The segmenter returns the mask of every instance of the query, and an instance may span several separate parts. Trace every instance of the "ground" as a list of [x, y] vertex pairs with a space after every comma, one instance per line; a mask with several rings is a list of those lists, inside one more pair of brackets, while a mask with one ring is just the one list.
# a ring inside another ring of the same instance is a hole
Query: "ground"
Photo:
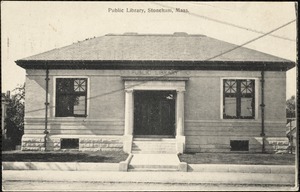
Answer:
[[8, 190], [39, 190], [37, 191], [43, 190], [58, 191], [67, 190], [71, 191], [76, 190], [76, 191], [103, 190], [120, 190], [124, 191], [139, 190], [165, 190], [172, 191], [170, 190], [185, 191], [194, 191], [192, 190], [201, 191], [237, 191], [235, 190], [244, 191], [292, 191], [293, 187], [289, 186], [265, 185], [235, 185], [213, 184], [172, 184], [150, 183], [116, 183], [94, 182], [54, 182], [32, 181], [4, 181], [3, 186], [3, 191]]
[[[113, 152], [103, 152], [99, 151], [95, 152], [81, 152], [75, 151], [61, 152], [63, 151], [55, 152], [37, 152], [15, 151], [7, 151], [2, 153], [2, 161], [20, 161], [27, 162], [25, 161], [36, 162], [87, 162], [118, 163], [125, 160], [129, 155], [121, 151]], [[295, 154], [265, 154], [233, 153], [187, 153], [179, 155], [180, 162], [186, 162], [189, 164], [250, 164], [273, 165], [295, 165]]]
[[[293, 186], [294, 178], [293, 174], [281, 174], [273, 175], [269, 173], [213, 173], [191, 172], [182, 173], [180, 172], [149, 172], [107, 172], [85, 171], [51, 171], [45, 170], [41, 171], [23, 170], [3, 170], [2, 187], [2, 191], [18, 191], [16, 190], [39, 191], [45, 190], [52, 191], [61, 191], [65, 190], [72, 191], [103, 190], [110, 190], [114, 191], [119, 190], [127, 191], [138, 190], [197, 191], [291, 191], [298, 191]], [[200, 153], [196, 154], [184, 154], [179, 156], [181, 160], [190, 163], [209, 163], [238, 164], [263, 164], [267, 165], [274, 164], [290, 165], [295, 163], [295, 156], [290, 154], [239, 154], [217, 153]], [[120, 152], [107, 153], [93, 152], [84, 153], [80, 152], [17, 152], [3, 152], [2, 157], [5, 162], [9, 157], [11, 161], [31, 161], [35, 160], [44, 161], [47, 156], [52, 161], [59, 159], [64, 161], [97, 162], [110, 162], [114, 161], [118, 162], [127, 158], [127, 154]], [[272, 185], [256, 184], [259, 183], [266, 183], [260, 181], [272, 177]], [[207, 178], [217, 179], [217, 182], [210, 184], [203, 182]], [[220, 184], [220, 181], [232, 181], [235, 176], [236, 180], [231, 184]], [[249, 184], [239, 184], [242, 179], [250, 180]], [[277, 180], [284, 181], [289, 177], [288, 182], [284, 182], [280, 186]], [[274, 176], [278, 179], [274, 181]]]
[[185, 154], [179, 155], [180, 161], [185, 162], [189, 164], [250, 164], [259, 165], [257, 164], [264, 165], [294, 165], [295, 163], [295, 155], [293, 154], [259, 154], [239, 153], [192, 153], [188, 154]]
[[122, 161], [125, 161], [128, 156], [129, 155], [123, 152], [124, 151], [108, 152], [103, 152], [99, 151], [95, 152], [80, 152], [76, 151], [62, 152], [35, 152], [15, 151], [11, 151], [9, 152], [2, 152], [2, 161], [18, 161], [27, 162], [25, 161], [34, 162], [87, 162], [110, 163], [118, 163]]

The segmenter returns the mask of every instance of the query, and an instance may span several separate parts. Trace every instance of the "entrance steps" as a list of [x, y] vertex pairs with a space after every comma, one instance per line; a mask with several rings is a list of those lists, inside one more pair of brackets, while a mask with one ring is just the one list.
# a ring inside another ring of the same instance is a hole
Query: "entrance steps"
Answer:
[[176, 145], [176, 140], [173, 138], [135, 138], [133, 139], [132, 148], [132, 154], [177, 154]]
[[133, 154], [133, 157], [128, 167], [128, 171], [132, 172], [137, 171], [141, 172], [158, 171], [165, 171], [172, 172], [179, 171], [179, 164], [180, 162], [178, 156], [175, 154]]

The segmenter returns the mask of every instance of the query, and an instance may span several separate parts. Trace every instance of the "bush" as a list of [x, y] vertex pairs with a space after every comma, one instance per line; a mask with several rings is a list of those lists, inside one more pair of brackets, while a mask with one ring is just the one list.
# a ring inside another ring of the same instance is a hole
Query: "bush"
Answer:
[[4, 151], [15, 150], [15, 145], [11, 139], [8, 139], [2, 138], [2, 151]]
[[14, 93], [7, 106], [6, 116], [5, 123], [6, 135], [6, 139], [2, 138], [2, 150], [8, 149], [13, 150], [14, 150], [16, 145], [20, 145], [21, 143], [21, 139], [24, 132], [24, 109], [25, 89], [25, 85], [18, 87], [14, 90]]

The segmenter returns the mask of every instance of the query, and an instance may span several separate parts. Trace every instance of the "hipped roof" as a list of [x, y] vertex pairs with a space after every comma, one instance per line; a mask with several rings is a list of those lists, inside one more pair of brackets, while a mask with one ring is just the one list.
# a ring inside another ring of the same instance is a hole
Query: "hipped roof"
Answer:
[[265, 67], [271, 64], [280, 66], [281, 70], [286, 70], [294, 66], [294, 62], [268, 54], [243, 47], [202, 35], [189, 35], [185, 33], [175, 33], [172, 35], [160, 35], [146, 34], [126, 33], [121, 35], [115, 34], [110, 34], [103, 36], [89, 39], [64, 47], [52, 50], [16, 61], [17, 64], [24, 68], [38, 68], [42, 66], [53, 67], [61, 67], [66, 66], [75, 68], [79, 65], [92, 66], [96, 67], [105, 66], [109, 68], [109, 65], [113, 66], [117, 64], [126, 66], [138, 65], [142, 62], [141, 67], [147, 63], [151, 66], [163, 65], [176, 67], [177, 63], [184, 67], [183, 61], [188, 67], [190, 63], [197, 65], [209, 66], [209, 63], [214, 63], [218, 65], [227, 65], [231, 63], [236, 65], [241, 64], [246, 66], [249, 64], [253, 68], [256, 62], [260, 67], [263, 63]]

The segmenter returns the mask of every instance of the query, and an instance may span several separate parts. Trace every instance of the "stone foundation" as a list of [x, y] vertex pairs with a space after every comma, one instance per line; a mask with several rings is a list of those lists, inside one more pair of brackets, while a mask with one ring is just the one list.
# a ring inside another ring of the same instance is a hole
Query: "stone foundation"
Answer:
[[52, 135], [54, 136], [49, 136], [47, 142], [47, 150], [53, 151], [66, 150], [70, 150], [68, 149], [61, 149], [61, 139], [72, 138], [79, 139], [79, 149], [76, 150], [83, 151], [122, 151], [123, 149], [123, 141], [121, 136], [93, 136], [73, 135]]
[[289, 151], [289, 141], [287, 137], [268, 137], [266, 138], [265, 139], [265, 146], [266, 152], [273, 153], [288, 153]]
[[[123, 151], [123, 136], [97, 136], [75, 135], [51, 135], [46, 137], [45, 135], [24, 135], [22, 138], [21, 150], [26, 151], [45, 151], [44, 141], [45, 143], [45, 136], [47, 141], [46, 146], [46, 151], [65, 151], [69, 150], [88, 151]], [[266, 137], [264, 141], [265, 141], [265, 149], [267, 153], [289, 153], [289, 142], [287, 137]], [[61, 149], [61, 139], [65, 138], [74, 138], [79, 139], [79, 149]], [[262, 138], [258, 137], [252, 139], [256, 142], [249, 142], [249, 153], [257, 152], [261, 152]], [[209, 152], [230, 152], [229, 146], [225, 149], [217, 148], [219, 147], [214, 146], [215, 148], [209, 149]], [[200, 152], [205, 152], [204, 150]]]
[[[265, 152], [268, 153], [288, 153], [289, 151], [289, 141], [287, 137], [265, 137], [264, 141], [265, 147]], [[254, 139], [260, 144], [260, 149], [262, 145], [262, 137], [258, 137]]]
[[53, 137], [49, 136], [51, 137], [47, 137], [47, 150], [52, 151], [57, 151], [61, 150], [61, 138], [57, 137]]
[[21, 150], [24, 151], [44, 151], [45, 149], [44, 143], [45, 141], [45, 135], [23, 135], [22, 139]]
[[[123, 151], [123, 137], [121, 136], [100, 136], [66, 135], [52, 135], [46, 137], [45, 135], [24, 135], [22, 138], [22, 148], [20, 148], [24, 151], [44, 151], [45, 149], [44, 143], [45, 141], [45, 136], [47, 141], [46, 144], [46, 150], [49, 151], [66, 151], [70, 150], [87, 151]], [[61, 139], [66, 139], [68, 138], [72, 138], [79, 139], [79, 149], [61, 149]]]
[[84, 139], [79, 139], [79, 150], [82, 151], [123, 151], [123, 141], [117, 138], [82, 138]]

